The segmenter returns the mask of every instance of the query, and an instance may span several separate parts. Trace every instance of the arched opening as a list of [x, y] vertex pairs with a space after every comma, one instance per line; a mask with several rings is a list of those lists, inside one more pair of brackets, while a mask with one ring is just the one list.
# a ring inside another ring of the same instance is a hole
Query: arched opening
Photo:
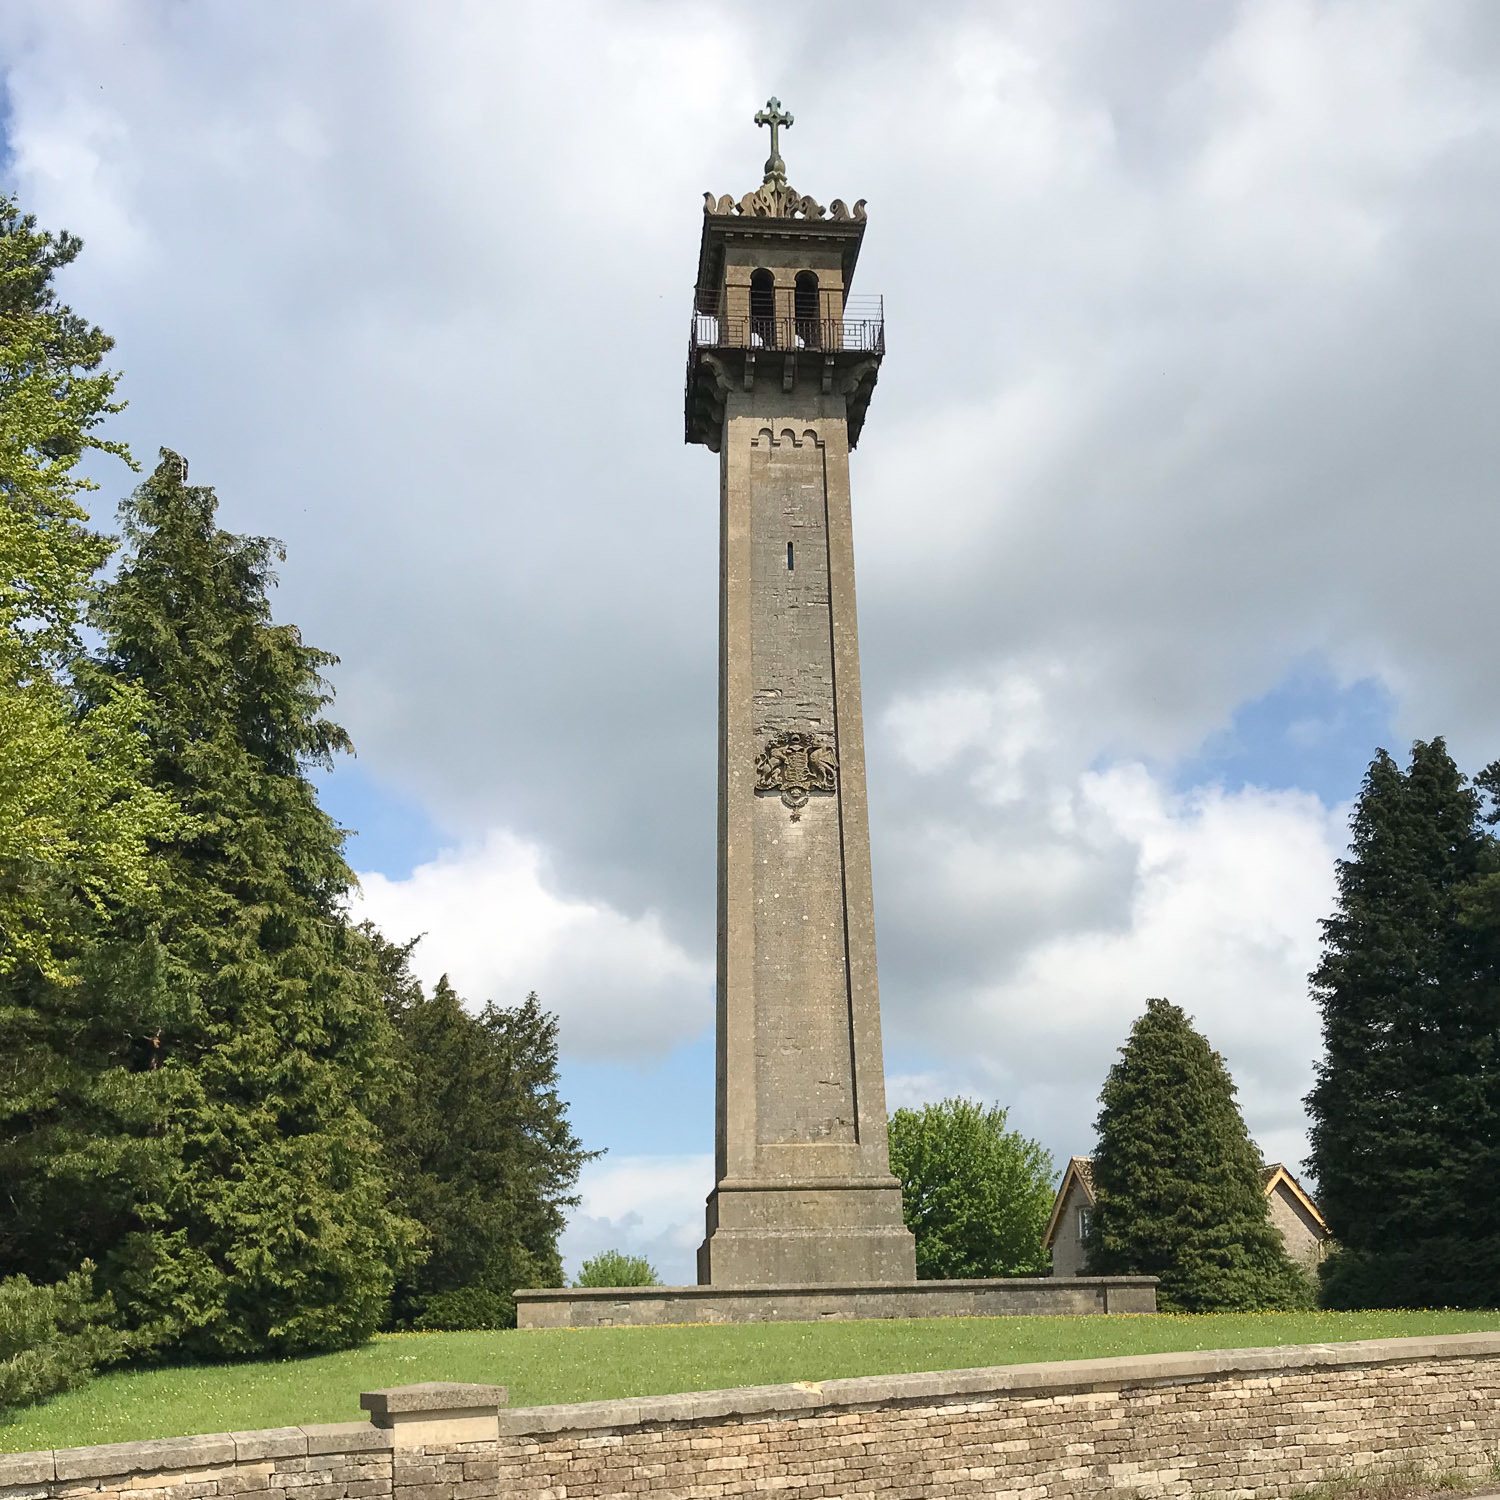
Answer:
[[769, 347], [775, 345], [775, 300], [774, 277], [768, 269], [758, 268], [752, 272], [750, 283], [750, 344]]
[[821, 346], [821, 320], [819, 287], [817, 275], [810, 271], [802, 271], [796, 276], [794, 294], [794, 312], [798, 345], [802, 347], [815, 348]]

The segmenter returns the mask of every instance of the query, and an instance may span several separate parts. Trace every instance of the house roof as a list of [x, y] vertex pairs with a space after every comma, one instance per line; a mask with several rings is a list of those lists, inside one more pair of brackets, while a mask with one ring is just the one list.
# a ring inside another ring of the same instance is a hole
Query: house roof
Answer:
[[1050, 1248], [1073, 1184], [1077, 1184], [1090, 1206], [1095, 1202], [1092, 1171], [1092, 1158], [1075, 1156], [1070, 1159], [1057, 1194], [1044, 1235], [1043, 1248]]
[[[1050, 1248], [1061, 1220], [1063, 1208], [1075, 1183], [1090, 1206], [1096, 1201], [1092, 1170], [1092, 1156], [1075, 1156], [1070, 1159], [1059, 1187], [1044, 1235], [1043, 1249]], [[1316, 1204], [1284, 1164], [1276, 1162], [1262, 1164], [1263, 1193], [1268, 1197], [1280, 1186], [1284, 1186], [1289, 1195], [1305, 1210], [1324, 1234], [1332, 1234]]]
[[1331, 1235], [1331, 1231], [1316, 1204], [1291, 1172], [1280, 1161], [1263, 1165], [1264, 1191], [1268, 1197], [1280, 1185], [1284, 1186], [1289, 1194], [1308, 1214], [1325, 1235]]

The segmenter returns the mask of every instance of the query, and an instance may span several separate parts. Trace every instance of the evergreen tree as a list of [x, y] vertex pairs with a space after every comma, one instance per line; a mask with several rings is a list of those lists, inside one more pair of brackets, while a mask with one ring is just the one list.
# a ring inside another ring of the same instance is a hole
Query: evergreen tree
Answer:
[[382, 1103], [392, 1072], [392, 1035], [366, 942], [348, 926], [342, 905], [353, 878], [341, 854], [343, 834], [319, 808], [305, 770], [349, 746], [342, 730], [323, 715], [330, 698], [320, 673], [334, 658], [304, 644], [294, 626], [273, 624], [268, 599], [277, 544], [219, 530], [213, 491], [187, 485], [185, 462], [164, 449], [160, 465], [122, 510], [130, 551], [94, 615], [105, 647], [84, 685], [93, 696], [130, 683], [146, 698], [153, 780], [178, 806], [183, 826], [157, 848], [162, 903], [149, 932], [160, 1022], [133, 1065], [151, 1074], [161, 1115], [153, 1130], [171, 1162], [132, 1206], [133, 1224], [105, 1266], [121, 1308], [189, 1354], [228, 1356], [338, 1348], [366, 1337], [382, 1319], [396, 1272], [411, 1252], [415, 1230], [390, 1207], [388, 1175], [370, 1112]]
[[404, 1079], [380, 1117], [396, 1176], [397, 1201], [425, 1229], [427, 1258], [398, 1283], [392, 1314], [400, 1325], [424, 1328], [512, 1326], [515, 1318], [512, 1294], [517, 1287], [562, 1285], [562, 1267], [556, 1244], [581, 1166], [596, 1153], [583, 1151], [568, 1122], [565, 1105], [557, 1091], [557, 1024], [532, 995], [514, 1009], [487, 1004], [477, 1015], [467, 1011], [445, 976], [428, 997], [406, 967], [410, 949], [384, 943], [371, 932], [384, 969], [387, 1000], [398, 1037]]
[[956, 1097], [915, 1110], [898, 1109], [889, 1120], [890, 1167], [902, 1184], [904, 1221], [915, 1237], [918, 1278], [947, 1279], [1044, 1274], [1048, 1265], [1042, 1242], [1054, 1194], [1054, 1172], [1050, 1155], [1040, 1144], [1007, 1127], [1007, 1110]]
[[[117, 948], [107, 937], [120, 912], [147, 907], [152, 897], [151, 839], [172, 829], [172, 801], [148, 785], [143, 694], [128, 684], [112, 684], [82, 713], [72, 688], [83, 608], [114, 543], [90, 530], [82, 499], [94, 486], [78, 468], [90, 451], [129, 460], [124, 448], [99, 436], [103, 421], [117, 409], [114, 374], [103, 367], [112, 341], [59, 300], [54, 279], [81, 251], [75, 236], [49, 234], [0, 197], [0, 1274], [78, 1288], [93, 1278], [81, 1263], [118, 1243], [135, 1189], [163, 1171], [163, 1149], [150, 1130], [158, 1115], [152, 1082], [121, 1067], [151, 1023], [150, 953]], [[34, 1289], [43, 1303], [54, 1291], [44, 1284]]]
[[1151, 1274], [1160, 1277], [1159, 1302], [1165, 1311], [1236, 1311], [1297, 1306], [1307, 1302], [1308, 1290], [1269, 1217], [1263, 1190], [1262, 1164], [1235, 1099], [1235, 1088], [1224, 1062], [1179, 1007], [1154, 997], [1134, 1026], [1102, 1090], [1092, 1177], [1096, 1198], [1087, 1239], [1088, 1268], [1094, 1274]]
[[1460, 896], [1461, 919], [1474, 934], [1481, 1011], [1474, 1048], [1478, 1078], [1472, 1097], [1473, 1110], [1468, 1122], [1467, 1180], [1460, 1183], [1462, 1207], [1458, 1221], [1463, 1227], [1465, 1258], [1475, 1268], [1472, 1289], [1475, 1299], [1493, 1307], [1500, 1284], [1500, 1195], [1494, 1188], [1500, 1181], [1500, 841], [1494, 832], [1500, 825], [1500, 760], [1487, 766], [1474, 780], [1483, 804], [1482, 820], [1487, 829], [1477, 874]]
[[1341, 1248], [1324, 1267], [1324, 1297], [1331, 1305], [1492, 1304], [1500, 1277], [1500, 1239], [1493, 1211], [1494, 1179], [1475, 1181], [1478, 1162], [1493, 1159], [1497, 1046], [1495, 933], [1463, 914], [1483, 910], [1481, 880], [1492, 851], [1479, 823], [1479, 798], [1438, 740], [1414, 745], [1407, 771], [1381, 750], [1369, 768], [1353, 818], [1350, 857], [1339, 864], [1337, 911], [1324, 922], [1323, 955], [1311, 983], [1322, 1014], [1325, 1051], [1307, 1102], [1312, 1119], [1310, 1167], [1318, 1180], [1320, 1203]]

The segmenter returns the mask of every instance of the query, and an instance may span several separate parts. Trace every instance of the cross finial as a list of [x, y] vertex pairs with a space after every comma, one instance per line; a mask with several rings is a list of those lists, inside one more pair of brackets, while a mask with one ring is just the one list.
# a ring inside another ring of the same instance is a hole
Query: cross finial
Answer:
[[794, 122], [793, 116], [782, 109], [779, 99], [773, 96], [767, 102], [766, 108], [756, 113], [754, 120], [759, 127], [769, 125], [771, 133], [771, 152], [765, 164], [765, 180], [784, 183], [786, 175], [785, 165], [779, 151], [778, 130], [782, 127], [790, 128]]

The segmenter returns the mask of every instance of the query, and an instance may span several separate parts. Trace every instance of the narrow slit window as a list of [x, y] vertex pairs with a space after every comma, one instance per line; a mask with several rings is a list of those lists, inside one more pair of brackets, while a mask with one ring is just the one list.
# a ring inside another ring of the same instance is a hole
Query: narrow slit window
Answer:
[[786, 545], [786, 553], [787, 567], [788, 571], [793, 571], [795, 566], [794, 555], [794, 542], [788, 541]]

